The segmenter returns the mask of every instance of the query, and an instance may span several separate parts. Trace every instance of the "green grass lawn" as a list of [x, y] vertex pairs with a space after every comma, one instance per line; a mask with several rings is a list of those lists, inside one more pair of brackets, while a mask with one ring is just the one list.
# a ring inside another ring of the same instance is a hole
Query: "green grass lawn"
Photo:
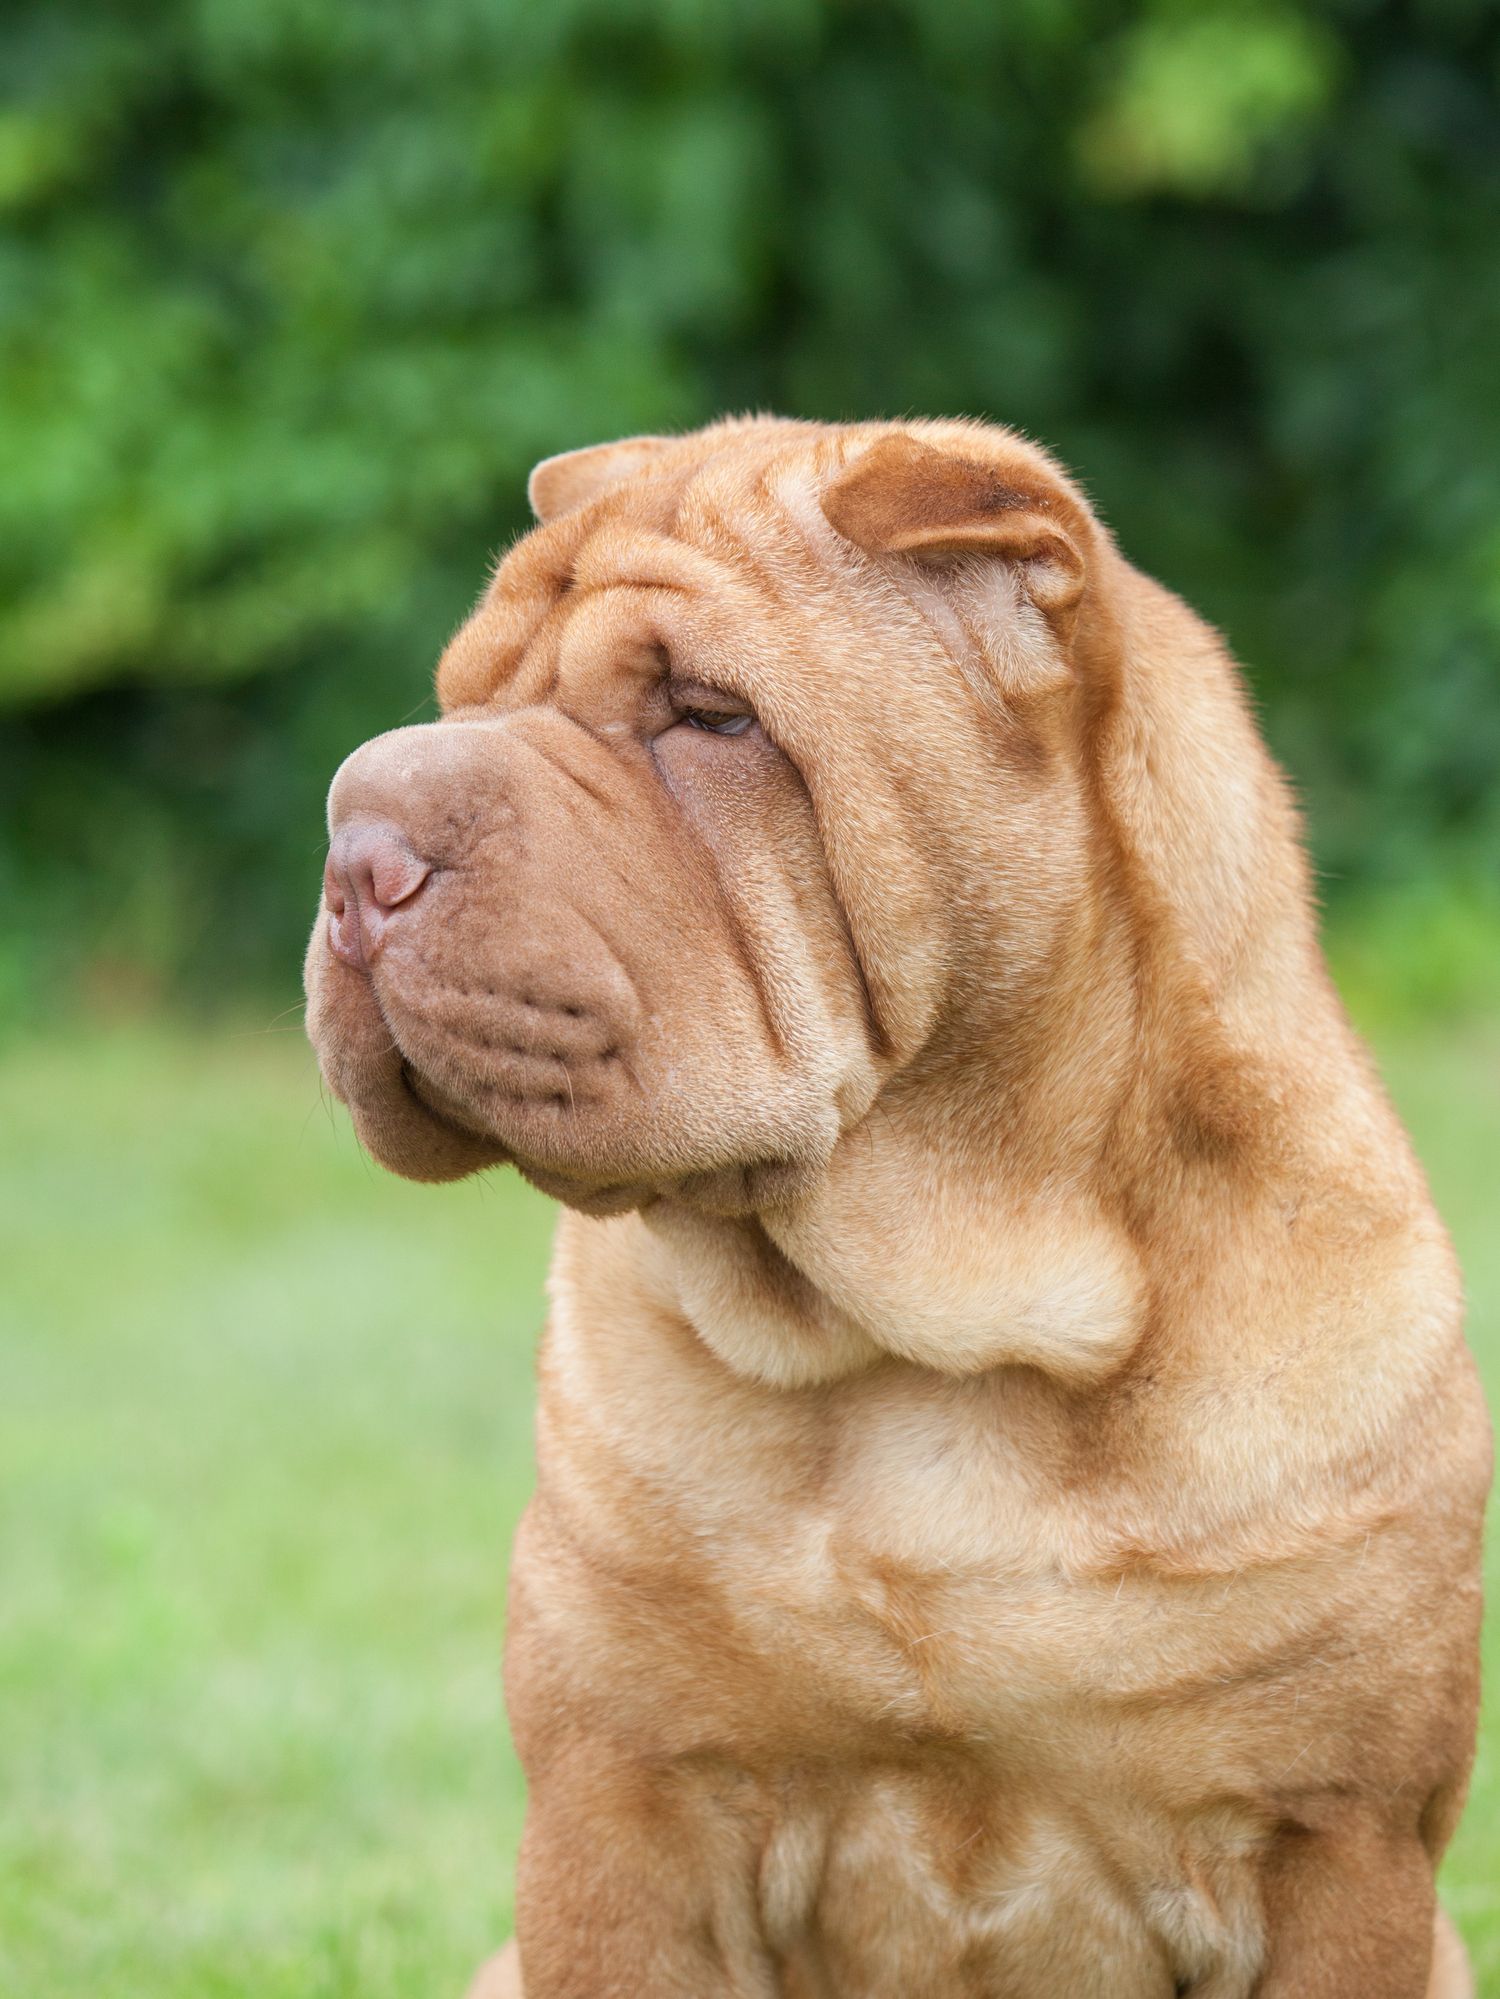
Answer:
[[[504, 1933], [522, 1790], [504, 1733], [498, 1668], [504, 1555], [529, 1482], [531, 1362], [550, 1214], [513, 1176], [441, 1190], [414, 1189], [373, 1170], [320, 1103], [310, 1058], [296, 1033], [200, 1036], [132, 1028], [13, 1046], [0, 1061], [0, 1992], [7, 1999], [455, 1999], [475, 1959]], [[1404, 1027], [1380, 1038], [1388, 1079], [1417, 1136], [1469, 1272], [1474, 1340], [1494, 1382], [1500, 1377], [1500, 1233], [1493, 1224], [1500, 1124], [1500, 1030]], [[1444, 1891], [1475, 1951], [1484, 1993], [1500, 1999], [1500, 1724], [1491, 1724]]]

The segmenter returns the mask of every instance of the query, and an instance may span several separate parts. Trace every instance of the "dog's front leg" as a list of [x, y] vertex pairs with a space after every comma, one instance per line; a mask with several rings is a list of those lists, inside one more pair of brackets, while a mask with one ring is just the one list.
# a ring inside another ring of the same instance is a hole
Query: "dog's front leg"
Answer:
[[517, 1944], [513, 1940], [502, 1950], [484, 1963], [468, 1990], [466, 1999], [524, 1999]]
[[702, 1799], [642, 1768], [593, 1763], [575, 1755], [566, 1769], [553, 1764], [530, 1794], [517, 1875], [517, 1926], [526, 1999], [701, 1999], [771, 1999], [783, 1989], [761, 1939], [754, 1889], [757, 1848], [751, 1823], [724, 1800], [727, 1809], [702, 1809]]
[[1440, 1947], [1456, 1942], [1438, 1918], [1430, 1857], [1415, 1835], [1397, 1836], [1367, 1821], [1325, 1831], [1286, 1835], [1266, 1881], [1268, 1962], [1256, 1999], [1430, 1999], [1461, 1999], [1462, 1948], [1444, 1958]]

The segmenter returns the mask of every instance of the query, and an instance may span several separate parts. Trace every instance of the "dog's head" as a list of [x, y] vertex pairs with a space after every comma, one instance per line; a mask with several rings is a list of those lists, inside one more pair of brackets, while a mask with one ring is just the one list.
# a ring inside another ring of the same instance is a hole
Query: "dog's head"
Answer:
[[596, 1213], [639, 1204], [664, 1191], [725, 1213], [746, 1210], [819, 1169], [893, 1077], [935, 1072], [1013, 1034], [1077, 929], [1094, 877], [1086, 740], [1106, 693], [1110, 611], [1098, 575], [1118, 558], [1076, 491], [1040, 451], [1005, 431], [954, 422], [842, 427], [750, 420], [675, 439], [636, 439], [547, 460], [530, 483], [539, 525], [507, 555], [437, 672], [442, 719], [377, 737], [350, 755], [333, 782], [325, 898], [308, 954], [309, 1025], [325, 1075], [375, 1156], [409, 1177], [438, 1180], [510, 1160], [549, 1191]]

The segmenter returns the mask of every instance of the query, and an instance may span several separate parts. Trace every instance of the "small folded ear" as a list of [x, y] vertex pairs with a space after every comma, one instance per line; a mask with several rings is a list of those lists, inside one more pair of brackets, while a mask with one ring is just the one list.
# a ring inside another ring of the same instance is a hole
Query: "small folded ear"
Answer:
[[634, 473], [676, 441], [669, 438], [645, 435], [558, 454], [536, 464], [528, 481], [528, 500], [538, 521], [544, 524], [582, 505]]
[[1061, 484], [1052, 484], [1030, 466], [1010, 470], [927, 444], [906, 432], [880, 437], [822, 496], [823, 513], [838, 533], [870, 554], [907, 556], [936, 567], [966, 557], [994, 556], [1013, 566], [1029, 600], [1061, 629], [1067, 630], [1085, 582], [1085, 566], [1079, 543], [1083, 527], [1081, 511]]

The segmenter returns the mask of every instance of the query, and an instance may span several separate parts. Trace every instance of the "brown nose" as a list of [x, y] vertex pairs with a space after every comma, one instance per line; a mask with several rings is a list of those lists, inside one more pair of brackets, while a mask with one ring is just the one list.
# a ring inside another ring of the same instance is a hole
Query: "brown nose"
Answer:
[[382, 820], [358, 820], [340, 827], [333, 835], [324, 878], [324, 901], [329, 914], [328, 935], [330, 948], [343, 962], [367, 970], [383, 946], [393, 913], [416, 896], [431, 873], [431, 865], [420, 858], [397, 827]]

